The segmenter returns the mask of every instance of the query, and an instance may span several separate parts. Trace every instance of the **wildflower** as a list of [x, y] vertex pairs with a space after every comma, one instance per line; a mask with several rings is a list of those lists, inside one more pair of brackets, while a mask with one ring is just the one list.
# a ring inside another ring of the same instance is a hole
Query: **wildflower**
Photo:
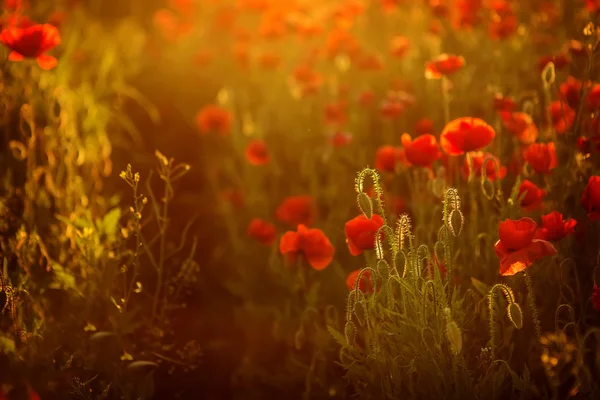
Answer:
[[554, 65], [556, 70], [562, 69], [569, 65], [570, 61], [566, 54], [561, 54], [553, 56], [550, 55], [541, 57], [538, 62], [538, 68], [540, 72], [544, 70], [548, 63], [552, 62]]
[[515, 112], [501, 111], [499, 114], [505, 127], [520, 143], [525, 145], [534, 143], [539, 135], [539, 132], [537, 127], [529, 114], [522, 112]]
[[509, 112], [513, 111], [516, 107], [516, 103], [512, 97], [504, 96], [500, 93], [494, 94], [493, 103], [493, 108], [497, 111], [505, 111]]
[[249, 163], [256, 166], [267, 164], [269, 162], [270, 158], [266, 144], [264, 141], [255, 139], [250, 142], [247, 146], [245, 151], [245, 155]]
[[330, 141], [334, 148], [335, 147], [343, 147], [348, 145], [352, 140], [352, 135], [349, 133], [340, 131], [336, 131], [330, 138]]
[[376, 153], [375, 165], [376, 169], [382, 172], [388, 172], [392, 173], [395, 172], [396, 167], [400, 161], [402, 156], [402, 149], [389, 145], [386, 145], [379, 147]]
[[529, 218], [522, 218], [518, 220], [512, 220], [508, 219], [500, 223], [498, 229], [499, 239], [494, 246], [495, 253], [500, 259], [500, 274], [504, 276], [513, 275], [526, 269], [539, 259], [556, 254], [557, 250], [550, 242], [543, 240], [534, 238], [537, 227], [535, 221]]
[[600, 176], [591, 176], [582, 194], [580, 202], [588, 214], [588, 218], [592, 221], [600, 220]]
[[600, 110], [600, 84], [594, 84], [588, 94], [586, 101], [586, 103], [588, 110], [593, 112], [596, 111]]
[[600, 287], [598, 287], [594, 282], [592, 296], [591, 298], [594, 310], [600, 311]]
[[558, 164], [556, 155], [555, 144], [552, 142], [546, 144], [542, 143], [534, 143], [528, 147], [524, 154], [525, 159], [537, 174], [549, 174]]
[[414, 130], [416, 135], [418, 136], [430, 133], [431, 134], [435, 133], [434, 132], [434, 124], [432, 120], [428, 118], [421, 118], [415, 123]]
[[518, 193], [519, 198], [524, 192], [525, 194], [521, 202], [521, 207], [527, 211], [533, 211], [539, 208], [546, 194], [546, 192], [538, 187], [532, 182], [528, 180], [523, 180], [520, 186]]
[[361, 106], [366, 107], [371, 106], [374, 102], [375, 98], [375, 94], [370, 90], [364, 90], [359, 94], [358, 98], [358, 102]]
[[[370, 269], [368, 270], [362, 273], [361, 280], [358, 287], [361, 292], [366, 293], [374, 293], [374, 287]], [[358, 269], [353, 271], [347, 276], [346, 283], [347, 286], [350, 291], [354, 290], [356, 286], [356, 281], [362, 269]]]
[[384, 99], [381, 104], [380, 108], [382, 116], [388, 119], [393, 119], [398, 117], [404, 113], [405, 107], [404, 103], [396, 99]]
[[369, 250], [375, 248], [375, 236], [380, 227], [383, 226], [383, 221], [382, 217], [374, 213], [370, 219], [369, 219], [363, 215], [360, 215], [347, 222], [344, 229], [347, 243], [350, 253], [354, 256], [360, 255], [365, 250]]
[[161, 33], [164, 38], [170, 42], [175, 42], [181, 38], [191, 33], [193, 26], [192, 24], [182, 21], [180, 17], [174, 12], [168, 9], [158, 9], [153, 16], [153, 24]]
[[[499, 168], [499, 174], [496, 173], [496, 163], [500, 165], [500, 160], [490, 153], [484, 152], [472, 152], [470, 156], [471, 162], [471, 172], [477, 177], [482, 177], [482, 168], [485, 161], [486, 165], [485, 166], [487, 179], [494, 182], [497, 178], [502, 179], [506, 176], [507, 170], [507, 166], [500, 166]], [[466, 157], [461, 171], [463, 178], [467, 179], [469, 175], [469, 167], [468, 160]], [[495, 162], [491, 160], [486, 161], [489, 157], [496, 161]]]
[[330, 264], [334, 257], [335, 250], [332, 244], [325, 234], [320, 229], [312, 228], [307, 228], [304, 224], [299, 224], [296, 231], [289, 231], [283, 234], [280, 241], [280, 253], [289, 257], [293, 260], [299, 254], [303, 254], [310, 266], [316, 270], [321, 270], [325, 268]]
[[421, 167], [429, 167], [437, 160], [441, 157], [441, 153], [436, 137], [430, 134], [426, 134], [419, 136], [413, 140], [411, 138], [409, 134], [406, 133], [402, 135], [401, 140], [404, 147], [404, 155], [410, 164]]
[[221, 192], [221, 197], [229, 203], [236, 208], [243, 208], [245, 204], [244, 199], [242, 192], [236, 189], [226, 189]]
[[560, 96], [564, 99], [571, 108], [577, 108], [581, 100], [581, 92], [583, 84], [581, 81], [571, 76], [569, 76], [566, 81], [560, 84], [559, 89]]
[[253, 218], [250, 223], [247, 230], [247, 234], [261, 243], [268, 246], [272, 245], [276, 239], [276, 233], [275, 226], [272, 224], [259, 218]]
[[345, 102], [337, 102], [330, 104], [326, 105], [324, 111], [324, 115], [325, 123], [329, 125], [340, 126], [347, 120], [346, 109], [347, 106]]
[[276, 211], [276, 216], [278, 220], [292, 226], [303, 225], [309, 226], [313, 224], [315, 218], [314, 199], [312, 196], [290, 196], [285, 198]]
[[443, 76], [449, 76], [455, 73], [464, 67], [465, 63], [465, 59], [461, 56], [452, 55], [446, 54], [442, 54], [433, 60], [427, 63], [425, 69], [425, 75], [427, 79], [439, 79]]
[[45, 53], [60, 44], [61, 40], [60, 34], [57, 28], [49, 24], [38, 24], [23, 28], [16, 26], [11, 26], [7, 28], [0, 33], [0, 40], [5, 46], [11, 50], [9, 57], [9, 61], [21, 61], [26, 58], [35, 59], [40, 67], [45, 70], [53, 69], [57, 64], [57, 59]]
[[390, 42], [389, 46], [391, 55], [397, 58], [403, 58], [408, 50], [410, 43], [408, 39], [404, 36], [395, 36]]
[[552, 212], [542, 216], [542, 226], [537, 229], [535, 236], [535, 238], [550, 241], [558, 241], [575, 232], [575, 228], [577, 221], [573, 219], [564, 220], [562, 214], [556, 210]]
[[495, 136], [495, 132], [493, 128], [484, 121], [478, 118], [468, 117], [456, 119], [448, 123], [444, 128], [440, 136], [440, 143], [442, 148], [448, 155], [455, 156], [463, 154], [472, 151], [479, 150], [491, 143]]
[[600, 137], [597, 136], [590, 139], [586, 137], [582, 136], [577, 139], [577, 146], [579, 150], [582, 154], [587, 155], [593, 153], [600, 153]]
[[233, 119], [231, 114], [228, 110], [216, 105], [209, 104], [203, 107], [196, 116], [196, 122], [202, 134], [207, 134], [212, 132], [216, 132], [225, 136], [230, 134]]
[[550, 104], [549, 109], [550, 114], [551, 118], [551, 122], [557, 134], [562, 134], [568, 131], [574, 123], [576, 115], [575, 111], [570, 108], [565, 102], [559, 101], [555, 101]]
[[263, 69], [268, 70], [273, 70], [277, 68], [281, 62], [281, 57], [277, 54], [273, 52], [266, 52], [261, 54], [258, 58], [258, 63]]

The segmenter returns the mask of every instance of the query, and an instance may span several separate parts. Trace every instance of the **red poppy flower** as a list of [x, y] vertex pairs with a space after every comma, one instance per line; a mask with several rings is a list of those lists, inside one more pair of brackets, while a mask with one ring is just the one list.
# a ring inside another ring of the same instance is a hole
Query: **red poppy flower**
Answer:
[[299, 254], [303, 254], [310, 266], [316, 270], [321, 270], [327, 267], [333, 261], [335, 250], [332, 244], [325, 234], [320, 229], [312, 228], [307, 228], [304, 224], [299, 224], [296, 232], [290, 231], [283, 234], [280, 241], [280, 253], [294, 259]]
[[245, 155], [249, 163], [256, 166], [268, 164], [270, 158], [266, 144], [263, 140], [253, 139], [247, 146], [245, 151]]
[[[370, 270], [366, 270], [362, 275], [358, 286], [360, 291], [364, 293], [374, 293], [374, 287]], [[356, 281], [362, 269], [358, 269], [353, 271], [347, 276], [346, 283], [347, 286], [350, 291], [354, 290], [356, 286]]]
[[495, 136], [495, 132], [493, 128], [484, 121], [478, 118], [468, 117], [456, 119], [448, 123], [444, 128], [440, 136], [440, 143], [442, 148], [448, 155], [455, 156], [463, 154], [472, 151], [479, 150], [491, 143]]
[[359, 94], [358, 99], [359, 104], [365, 107], [371, 106], [374, 102], [375, 98], [375, 94], [370, 90], [364, 90]]
[[570, 54], [574, 57], [583, 58], [583, 57], [587, 58], [589, 53], [587, 47], [583, 45], [583, 43], [577, 40], [569, 40], [566, 45], [566, 47]]
[[278, 220], [291, 226], [304, 225], [309, 226], [313, 224], [315, 217], [315, 211], [314, 198], [311, 196], [290, 196], [285, 198], [276, 211], [276, 216]]
[[274, 225], [270, 223], [259, 218], [253, 218], [250, 223], [247, 230], [247, 234], [261, 243], [268, 246], [272, 245], [276, 239], [276, 230]]
[[262, 54], [258, 58], [258, 63], [261, 67], [266, 70], [274, 70], [280, 65], [281, 61], [281, 57], [277, 54], [273, 52], [267, 52]]
[[492, 17], [489, 26], [489, 35], [492, 40], [502, 40], [506, 39], [515, 34], [519, 26], [519, 22], [517, 16], [511, 13], [510, 14], [502, 15], [496, 12], [492, 14]]
[[562, 134], [568, 131], [574, 123], [576, 115], [575, 111], [570, 108], [565, 102], [559, 101], [555, 101], [550, 104], [549, 109], [550, 114], [551, 118], [551, 122], [557, 134]]
[[581, 198], [581, 204], [584, 208], [588, 214], [588, 218], [592, 221], [600, 220], [600, 176], [590, 176], [588, 183], [583, 192]]
[[432, 120], [428, 118], [420, 118], [415, 124], [414, 129], [415, 133], [417, 136], [427, 134], [429, 133], [432, 134], [434, 133], [434, 124]]
[[535, 143], [529, 146], [524, 153], [524, 158], [537, 174], [549, 174], [558, 164], [556, 154], [555, 146], [553, 142], [545, 144], [543, 143]]
[[546, 192], [535, 185], [535, 184], [528, 180], [524, 180], [521, 184], [519, 189], [518, 196], [521, 196], [524, 192], [525, 194], [521, 202], [521, 207], [527, 211], [534, 211], [540, 207], [545, 196]]
[[413, 140], [411, 138], [409, 134], [406, 133], [402, 135], [401, 140], [404, 147], [404, 155], [410, 164], [420, 167], [430, 167], [434, 162], [440, 158], [442, 154], [435, 136], [430, 134], [426, 134], [419, 136]]
[[[496, 163], [491, 160], [487, 161], [485, 159], [491, 158], [496, 161], [499, 166], [501, 161], [490, 153], [484, 152], [470, 152], [472, 174], [477, 177], [482, 177], [482, 168], [485, 161], [486, 177], [491, 181], [494, 181], [499, 178], [502, 179], [507, 175], [507, 166], [500, 166], [499, 171], [499, 176], [497, 176], [496, 169]], [[463, 178], [468, 180], [469, 174], [469, 170], [468, 159], [465, 158], [461, 171]]]
[[566, 81], [559, 85], [559, 92], [561, 96], [567, 103], [570, 107], [576, 109], [579, 105], [581, 98], [581, 92], [583, 84], [581, 81], [571, 76], [569, 76]]
[[382, 101], [380, 108], [382, 116], [388, 119], [393, 119], [398, 117], [404, 113], [405, 107], [404, 103], [396, 99], [386, 99]]
[[210, 104], [203, 107], [196, 116], [196, 122], [202, 135], [214, 132], [217, 132], [225, 136], [230, 134], [233, 118], [230, 112], [219, 106]]
[[241, 191], [234, 189], [226, 189], [221, 192], [222, 197], [225, 200], [229, 203], [236, 208], [243, 208], [245, 204], [243, 195]]
[[538, 69], [540, 72], [544, 70], [548, 63], [553, 62], [556, 70], [564, 69], [569, 64], [570, 60], [566, 54], [560, 54], [555, 56], [542, 56], [538, 62]]
[[433, 259], [429, 260], [427, 267], [426, 265], [426, 270], [430, 279], [434, 279], [435, 273], [434, 268], [437, 267], [440, 274], [442, 278], [445, 278], [447, 273], [447, 269], [444, 263], [439, 260], [437, 256], [433, 255]]
[[54, 68], [57, 64], [57, 58], [44, 54], [61, 43], [61, 39], [60, 34], [57, 28], [49, 24], [38, 24], [25, 28], [11, 26], [7, 28], [0, 33], [0, 40], [5, 46], [11, 50], [9, 57], [9, 61], [21, 61], [26, 58], [35, 59], [41, 68], [47, 70]]
[[346, 240], [350, 253], [354, 256], [360, 255], [365, 250], [373, 249], [375, 245], [375, 236], [380, 227], [383, 226], [383, 220], [381, 216], [373, 214], [371, 219], [367, 218], [362, 214], [345, 223], [345, 232]]
[[599, 110], [600, 110], [600, 84], [594, 84], [588, 94], [586, 101], [587, 109], [593, 112]]
[[577, 221], [573, 219], [563, 220], [563, 215], [557, 211], [552, 212], [542, 216], [542, 226], [537, 229], [535, 236], [535, 238], [550, 241], [558, 241], [575, 232], [575, 228]]
[[518, 139], [521, 144], [530, 144], [535, 142], [539, 134], [539, 132], [537, 127], [529, 114], [522, 112], [513, 112], [501, 111], [499, 114], [505, 127], [514, 137]]
[[447, 76], [451, 75], [455, 73], [464, 67], [465, 63], [465, 59], [461, 56], [452, 55], [446, 54], [442, 54], [433, 60], [427, 63], [425, 69], [425, 77], [428, 79], [439, 79], [443, 76]]
[[402, 149], [389, 145], [385, 145], [378, 148], [376, 152], [375, 167], [378, 170], [382, 172], [388, 172], [392, 173], [395, 172], [396, 167], [400, 161], [402, 156]]
[[191, 23], [185, 22], [174, 12], [168, 9], [158, 9], [153, 16], [153, 22], [155, 27], [160, 30], [163, 37], [170, 42], [174, 42], [183, 37], [191, 33], [193, 26]]
[[595, 310], [600, 311], [600, 287], [598, 287], [594, 282], [592, 294], [591, 298], [593, 307]]
[[340, 126], [346, 121], [347, 117], [346, 111], [347, 105], [344, 101], [338, 102], [326, 105], [324, 111], [324, 115], [325, 123], [329, 125]]
[[522, 218], [518, 220], [512, 220], [508, 219], [500, 223], [498, 231], [499, 238], [494, 247], [496, 254], [500, 259], [500, 274], [504, 276], [513, 275], [526, 269], [539, 259], [556, 254], [557, 250], [550, 242], [543, 240], [534, 238], [537, 227], [535, 221], [529, 218]]
[[410, 43], [408, 39], [404, 36], [395, 36], [390, 42], [390, 52], [393, 56], [397, 58], [401, 58], [405, 55], [409, 48]]
[[600, 153], [600, 137], [597, 136], [590, 139], [586, 137], [582, 136], [577, 139], [577, 146], [579, 150], [582, 154], [587, 155], [593, 153]]
[[330, 138], [330, 141], [334, 148], [335, 147], [342, 147], [346, 146], [351, 143], [352, 139], [352, 135], [349, 133], [340, 131], [336, 131]]
[[509, 112], [513, 111], [516, 107], [516, 103], [512, 97], [504, 96], [500, 93], [494, 94], [493, 102], [493, 106], [496, 111], [505, 111]]

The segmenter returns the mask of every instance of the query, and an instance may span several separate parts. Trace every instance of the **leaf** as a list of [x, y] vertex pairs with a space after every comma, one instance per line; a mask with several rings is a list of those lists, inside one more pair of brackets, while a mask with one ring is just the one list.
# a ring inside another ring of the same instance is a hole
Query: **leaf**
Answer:
[[474, 287], [478, 293], [485, 297], [487, 296], [491, 289], [491, 286], [488, 285], [484, 283], [473, 277], [471, 277], [471, 282]]
[[145, 368], [154, 368], [158, 367], [158, 364], [150, 361], [132, 361], [127, 367], [128, 370], [135, 370]]
[[327, 329], [330, 334], [333, 338], [341, 347], [345, 347], [346, 345], [346, 340], [344, 336], [334, 328], [332, 326], [328, 325], [327, 324]]
[[52, 269], [54, 272], [54, 280], [48, 287], [52, 289], [74, 290], [78, 292], [74, 275], [57, 263], [52, 261]]
[[116, 335], [115, 333], [106, 331], [100, 331], [91, 335], [89, 339], [92, 341], [97, 341], [107, 339], [105, 338], [115, 337]]
[[122, 214], [120, 208], [117, 207], [110, 210], [104, 217], [99, 227], [98, 227], [101, 232], [105, 234], [108, 238], [112, 239], [115, 238], [119, 224], [120, 219]]

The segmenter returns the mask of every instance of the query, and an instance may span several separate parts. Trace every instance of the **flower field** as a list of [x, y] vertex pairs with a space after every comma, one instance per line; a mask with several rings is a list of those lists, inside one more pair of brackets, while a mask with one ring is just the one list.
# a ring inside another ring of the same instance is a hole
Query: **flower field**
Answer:
[[3, 0], [0, 26], [0, 399], [450, 399], [600, 399], [600, 0], [125, 0]]

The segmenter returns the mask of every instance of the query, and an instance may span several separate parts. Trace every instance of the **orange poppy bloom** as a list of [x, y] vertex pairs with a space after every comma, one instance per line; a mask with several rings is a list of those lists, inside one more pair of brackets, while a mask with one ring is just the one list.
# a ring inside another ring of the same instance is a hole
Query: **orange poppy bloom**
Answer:
[[443, 76], [449, 76], [455, 73], [461, 69], [465, 66], [465, 59], [461, 56], [452, 55], [446, 54], [442, 54], [426, 64], [425, 71], [425, 77], [428, 79], [439, 79]]
[[579, 104], [581, 100], [581, 92], [583, 85], [581, 81], [571, 76], [569, 76], [566, 81], [560, 84], [559, 88], [559, 92], [561, 96], [567, 103], [570, 107], [575, 109], [578, 108]]
[[409, 48], [410, 43], [408, 39], [404, 36], [397, 36], [392, 38], [390, 42], [389, 47], [391, 55], [397, 58], [403, 58], [407, 52]]
[[558, 165], [554, 143], [551, 142], [546, 144], [542, 143], [534, 143], [528, 147], [524, 154], [525, 159], [537, 174], [548, 174]]
[[409, 134], [404, 133], [401, 138], [402, 144], [404, 148], [404, 155], [407, 161], [412, 165], [420, 167], [429, 167], [442, 156], [438, 143], [434, 135], [428, 134], [424, 134], [412, 140]]
[[245, 155], [249, 163], [256, 166], [263, 165], [267, 164], [270, 160], [270, 158], [267, 146], [265, 142], [261, 140], [256, 139], [251, 141], [247, 146], [245, 151]]
[[575, 233], [575, 228], [577, 221], [573, 219], [564, 220], [562, 214], [557, 211], [552, 212], [542, 216], [542, 226], [536, 230], [535, 238], [550, 241], [557, 241], [561, 240], [568, 235]]
[[537, 225], [534, 220], [527, 218], [522, 218], [518, 220], [512, 220], [508, 219], [500, 223], [498, 229], [499, 239], [494, 246], [495, 253], [500, 259], [500, 274], [504, 276], [514, 275], [519, 272], [524, 271], [536, 261], [542, 258], [556, 254], [557, 250], [550, 242], [543, 240], [534, 238], [536, 233]]
[[9, 61], [21, 61], [26, 58], [35, 59], [40, 67], [45, 70], [53, 69], [57, 64], [57, 59], [45, 53], [52, 49], [61, 43], [61, 39], [60, 34], [57, 28], [49, 24], [38, 24], [24, 28], [13, 26], [8, 27], [0, 33], [0, 40], [11, 52], [9, 55]]
[[380, 227], [383, 226], [383, 221], [382, 217], [376, 214], [373, 214], [371, 219], [366, 218], [365, 216], [361, 214], [346, 223], [344, 229], [347, 243], [350, 253], [354, 256], [360, 255], [364, 251], [374, 249], [375, 243], [375, 236]]
[[276, 216], [278, 220], [292, 226], [303, 225], [311, 226], [315, 219], [315, 202], [313, 196], [290, 196], [285, 198], [276, 211]]
[[276, 239], [276, 230], [274, 225], [270, 223], [259, 218], [253, 218], [250, 223], [247, 230], [247, 234], [261, 243], [268, 246], [272, 245]]
[[327, 267], [333, 261], [335, 250], [332, 244], [325, 234], [320, 229], [312, 228], [307, 228], [305, 225], [299, 224], [296, 232], [292, 231], [288, 231], [281, 237], [280, 244], [280, 254], [289, 256], [293, 261], [299, 254], [303, 254], [310, 266], [316, 270], [321, 270]]
[[442, 148], [448, 155], [455, 156], [463, 154], [472, 151], [479, 150], [491, 143], [495, 136], [495, 132], [493, 128], [484, 121], [478, 118], [470, 117], [462, 117], [454, 120], [448, 123], [444, 128], [440, 136], [440, 143]]
[[514, 137], [518, 139], [521, 144], [527, 145], [535, 142], [539, 134], [538, 128], [537, 127], [529, 114], [522, 112], [515, 112], [501, 111], [499, 114], [505, 127]]
[[210, 104], [203, 107], [196, 116], [196, 122], [199, 129], [202, 134], [206, 134], [214, 132], [220, 133], [222, 135], [226, 135], [230, 134], [233, 121], [233, 117], [229, 111], [217, 105]]

